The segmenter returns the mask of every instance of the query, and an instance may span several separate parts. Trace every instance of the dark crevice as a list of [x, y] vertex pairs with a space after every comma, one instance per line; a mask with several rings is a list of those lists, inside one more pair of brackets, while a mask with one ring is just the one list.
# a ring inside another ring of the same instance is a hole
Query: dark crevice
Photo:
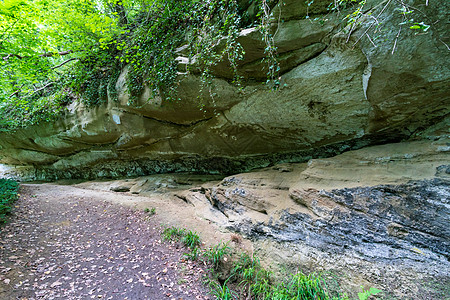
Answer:
[[191, 201], [187, 199], [187, 197], [177, 194], [175, 194], [175, 196], [183, 201], [187, 204], [191, 205], [191, 206], [195, 207], [195, 206]]
[[19, 150], [28, 151], [39, 153], [41, 153], [46, 155], [50, 155], [57, 156], [57, 155], [42, 151], [35, 149], [33, 149], [23, 148], [20, 147], [15, 149]]
[[73, 139], [66, 137], [61, 137], [63, 138], [59, 138], [63, 141], [71, 142], [76, 143], [83, 145], [90, 146], [100, 146], [109, 145], [113, 145], [120, 139], [118, 138], [112, 142], [101, 144], [103, 143], [91, 143], [83, 141], [78, 141], [80, 140]]
[[[329, 47], [330, 46], [325, 44], [326, 46], [323, 50], [313, 55], [304, 61], [300, 63], [292, 68], [285, 71], [280, 74], [281, 75], [283, 75], [287, 73], [301, 65], [306, 63], [317, 57], [326, 51]], [[294, 51], [296, 51], [295, 49]]]
[[203, 119], [202, 119], [185, 124], [186, 123], [177, 123], [172, 121], [159, 119], [155, 117], [152, 117], [125, 110], [118, 110], [121, 112], [133, 115], [161, 123], [170, 125], [183, 127], [188, 128], [197, 125], [197, 124], [211, 120], [213, 116]]
[[[29, 151], [34, 152], [41, 153], [46, 155], [50, 155], [58, 157], [58, 159], [70, 157], [77, 154], [84, 152], [100, 151], [101, 150], [114, 152], [114, 149], [109, 148], [107, 149], [97, 148], [99, 149], [91, 148], [83, 149], [65, 154], [54, 154], [50, 152], [46, 152], [36, 149], [20, 148], [16, 148], [19, 150]], [[96, 145], [100, 147], [110, 146], [114, 146], [115, 142], [111, 143], [103, 144], [95, 144], [83, 143], [91, 146]], [[69, 139], [62, 139], [65, 140], [71, 140]]]

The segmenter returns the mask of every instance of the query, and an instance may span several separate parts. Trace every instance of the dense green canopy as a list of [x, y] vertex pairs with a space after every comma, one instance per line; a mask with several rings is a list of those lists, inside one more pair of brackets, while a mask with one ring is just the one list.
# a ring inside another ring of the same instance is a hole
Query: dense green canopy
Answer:
[[[103, 51], [114, 38], [122, 33], [126, 25], [128, 17], [133, 18], [137, 11], [151, 4], [151, 1], [93, 0], [5, 0], [0, 3], [0, 109], [1, 116], [0, 126], [7, 127], [24, 126], [52, 116], [60, 105], [54, 101], [57, 96], [61, 98], [56, 100], [62, 101], [62, 94], [55, 95], [55, 90], [60, 90], [69, 69], [73, 68], [78, 61], [82, 61], [98, 52]], [[51, 99], [45, 98], [52, 95]]]
[[[141, 93], [145, 84], [156, 94], [172, 97], [176, 75], [175, 49], [183, 44], [189, 45], [190, 57], [196, 56], [198, 63], [204, 67], [203, 77], [208, 81], [208, 66], [225, 57], [230, 59], [232, 67], [244, 54], [235, 39], [242, 24], [237, 0], [5, 0], [0, 3], [0, 130], [15, 128], [37, 123], [57, 115], [59, 110], [74, 99], [80, 99], [91, 105], [98, 104], [115, 95], [115, 82], [124, 65], [130, 65], [128, 88], [132, 99]], [[223, 39], [227, 44], [218, 52], [214, 49]], [[262, 0], [260, 5], [266, 5], [267, 1]]]
[[[119, 12], [124, 9], [122, 3], [117, 0], [104, 0], [100, 1], [82, 0], [6, 0], [0, 3], [0, 54], [1, 58], [0, 67], [2, 87], [0, 91], [2, 100], [12, 93], [19, 91], [23, 93], [31, 92], [43, 84], [43, 80], [56, 80], [53, 70], [63, 67], [63, 63], [70, 59], [81, 58], [86, 56], [88, 52], [95, 51], [104, 46], [105, 42], [109, 40], [120, 31], [120, 21]], [[142, 3], [128, 3], [132, 7]]]

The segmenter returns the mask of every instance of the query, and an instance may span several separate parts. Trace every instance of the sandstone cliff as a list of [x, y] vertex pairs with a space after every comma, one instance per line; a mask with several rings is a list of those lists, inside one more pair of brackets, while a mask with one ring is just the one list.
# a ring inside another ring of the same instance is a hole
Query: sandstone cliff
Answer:
[[[450, 56], [446, 15], [448, 2], [431, 2], [426, 5], [420, 1], [411, 1], [410, 5], [419, 9], [424, 15], [417, 13], [417, 18], [428, 18], [432, 28], [423, 33], [401, 26], [402, 16], [398, 11], [398, 4], [390, 1], [370, 1], [363, 8], [377, 17], [376, 21], [367, 18], [355, 32], [343, 29], [342, 18], [347, 11], [330, 12], [326, 1], [317, 1], [310, 7], [301, 1], [278, 2], [272, 9], [275, 44], [278, 48], [281, 71], [281, 89], [275, 92], [260, 82], [265, 79], [264, 48], [259, 31], [254, 28], [243, 29], [238, 40], [247, 52], [238, 69], [244, 78], [244, 86], [241, 90], [231, 84], [228, 65], [222, 62], [215, 67], [214, 97], [198, 101], [200, 81], [198, 74], [181, 75], [178, 93], [181, 100], [173, 102], [151, 97], [147, 89], [136, 104], [128, 105], [129, 96], [125, 84], [128, 71], [124, 69], [116, 85], [120, 99], [94, 108], [89, 108], [78, 102], [72, 104], [65, 116], [56, 122], [43, 124], [11, 133], [0, 133], [0, 163], [17, 166], [16, 173], [27, 179], [94, 178], [139, 175], [162, 172], [193, 171], [216, 173], [231, 173], [269, 165], [276, 162], [305, 161], [314, 157], [325, 157], [370, 144], [405, 139], [446, 118], [450, 109], [449, 88], [450, 68], [447, 62]], [[255, 7], [242, 0], [250, 17]], [[180, 50], [180, 71], [185, 67], [186, 60]]]

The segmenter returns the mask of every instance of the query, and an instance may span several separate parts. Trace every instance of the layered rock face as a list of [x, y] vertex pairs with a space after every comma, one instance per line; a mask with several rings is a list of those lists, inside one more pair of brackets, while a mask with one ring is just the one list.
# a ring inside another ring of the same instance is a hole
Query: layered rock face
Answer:
[[[72, 104], [67, 114], [58, 121], [0, 135], [0, 163], [16, 166], [15, 173], [26, 179], [91, 178], [143, 175], [151, 173], [181, 171], [195, 171], [215, 173], [231, 173], [269, 165], [275, 162], [304, 161], [313, 157], [324, 157], [373, 143], [380, 143], [409, 137], [448, 116], [450, 105], [450, 67], [445, 62], [450, 60], [447, 22], [443, 21], [450, 5], [446, 0], [441, 3], [431, 2], [426, 6], [420, 1], [410, 2], [430, 17], [433, 25], [427, 32], [418, 32], [398, 24], [403, 20], [395, 2], [372, 1], [365, 6], [378, 20], [367, 19], [360, 28], [353, 32], [342, 29], [342, 14], [327, 10], [329, 2], [317, 1], [309, 7], [301, 1], [278, 2], [272, 9], [275, 44], [278, 48], [281, 73], [281, 90], [273, 91], [260, 81], [265, 81], [264, 46], [257, 28], [244, 29], [238, 39], [247, 53], [239, 68], [245, 85], [242, 90], [229, 83], [231, 76], [226, 62], [218, 64], [213, 70], [217, 76], [213, 83], [215, 96], [198, 100], [201, 81], [197, 74], [182, 75], [178, 90], [180, 101], [171, 102], [151, 97], [148, 89], [134, 105], [128, 105], [129, 97], [126, 86], [127, 68], [123, 71], [116, 85], [120, 99], [94, 108], [88, 108], [79, 103]], [[241, 1], [251, 15], [255, 8], [250, 2]], [[186, 65], [181, 50], [179, 60], [181, 71]]]

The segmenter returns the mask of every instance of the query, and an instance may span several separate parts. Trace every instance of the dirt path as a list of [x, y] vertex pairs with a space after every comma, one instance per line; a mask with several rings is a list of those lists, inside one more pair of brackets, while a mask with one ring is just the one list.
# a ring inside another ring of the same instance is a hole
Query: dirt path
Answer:
[[47, 185], [22, 185], [20, 198], [10, 222], [0, 229], [0, 299], [185, 299], [209, 299], [207, 290], [201, 283], [205, 271], [203, 266], [181, 259], [185, 250], [161, 241], [160, 224], [153, 217], [146, 217], [144, 213], [103, 200], [93, 198], [89, 193], [78, 195], [70, 190], [66, 193], [62, 187]]

